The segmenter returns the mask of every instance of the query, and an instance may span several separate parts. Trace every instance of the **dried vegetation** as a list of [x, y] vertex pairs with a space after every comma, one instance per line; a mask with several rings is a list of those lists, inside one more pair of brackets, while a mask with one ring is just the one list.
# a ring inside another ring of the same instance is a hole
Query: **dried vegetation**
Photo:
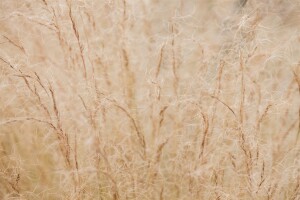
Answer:
[[0, 199], [26, 199], [30, 200], [51, 199], [87, 200], [100, 199], [173, 200], [211, 199], [222, 200], [259, 199], [263, 200], [300, 199], [300, 14], [300, 1], [264, 0], [144, 0], [140, 1], [126, 0], [1, 0], [0, 7]]

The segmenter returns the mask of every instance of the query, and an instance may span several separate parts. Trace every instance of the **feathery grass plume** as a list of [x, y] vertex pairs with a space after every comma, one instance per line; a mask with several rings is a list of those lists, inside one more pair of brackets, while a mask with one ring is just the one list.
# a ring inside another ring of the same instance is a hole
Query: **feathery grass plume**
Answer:
[[263, 200], [300, 199], [300, 44], [299, 33], [300, 25], [300, 1], [264, 0], [229, 0], [223, 1], [201, 0], [140, 0], [62, 0], [58, 1], [42, 0], [21, 1], [17, 0], [0, 0], [0, 200], [25, 199], [101, 200], [154, 199], [167, 200], [171, 199], [186, 200], [211, 199], [254, 199]]

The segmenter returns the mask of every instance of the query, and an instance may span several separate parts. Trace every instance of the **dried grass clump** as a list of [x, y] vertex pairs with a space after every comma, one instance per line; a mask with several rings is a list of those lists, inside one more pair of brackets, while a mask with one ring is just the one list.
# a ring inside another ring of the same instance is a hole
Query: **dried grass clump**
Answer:
[[135, 199], [183, 200], [200, 199], [275, 199], [300, 200], [300, 21], [300, 1], [264, 0], [196, 0], [187, 1], [181, 0], [145, 0], [141, 1], [125, 0], [57, 0], [1, 0], [0, 6], [0, 199], [26, 199], [30, 200], [51, 199], [75, 200], [110, 199], [116, 200]]

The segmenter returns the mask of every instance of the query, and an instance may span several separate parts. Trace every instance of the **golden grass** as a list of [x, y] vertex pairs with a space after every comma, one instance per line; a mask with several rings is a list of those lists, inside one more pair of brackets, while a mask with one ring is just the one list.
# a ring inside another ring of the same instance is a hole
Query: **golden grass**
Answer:
[[125, 0], [25, 0], [1, 0], [0, 6], [0, 199], [54, 199], [86, 200], [91, 199], [134, 199], [138, 200], [209, 199], [270, 199], [300, 199], [300, 33], [300, 1], [264, 0], [161, 0], [145, 0], [141, 1]]

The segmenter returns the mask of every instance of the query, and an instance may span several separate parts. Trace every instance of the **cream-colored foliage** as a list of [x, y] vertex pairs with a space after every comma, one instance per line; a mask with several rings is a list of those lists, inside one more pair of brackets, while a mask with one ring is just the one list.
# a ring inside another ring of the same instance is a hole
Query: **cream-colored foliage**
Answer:
[[0, 199], [68, 199], [72, 200], [113, 199], [158, 199], [162, 200], [177, 199], [183, 200], [200, 199], [300, 199], [300, 192], [300, 44], [299, 34], [300, 26], [300, 1], [264, 0], [143, 0], [139, 1], [129, 0], [0, 0]]

